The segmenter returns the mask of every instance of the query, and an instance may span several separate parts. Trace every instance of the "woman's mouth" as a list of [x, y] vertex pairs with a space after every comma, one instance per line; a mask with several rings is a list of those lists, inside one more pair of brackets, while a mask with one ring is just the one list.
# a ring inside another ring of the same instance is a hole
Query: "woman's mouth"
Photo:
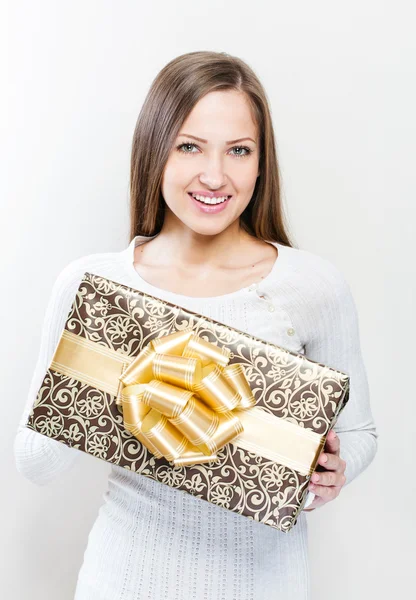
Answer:
[[197, 194], [196, 197], [190, 193], [188, 193], [193, 203], [201, 212], [209, 214], [215, 214], [225, 209], [229, 202], [232, 196], [228, 195], [220, 197], [214, 198], [210, 198], [202, 196]]

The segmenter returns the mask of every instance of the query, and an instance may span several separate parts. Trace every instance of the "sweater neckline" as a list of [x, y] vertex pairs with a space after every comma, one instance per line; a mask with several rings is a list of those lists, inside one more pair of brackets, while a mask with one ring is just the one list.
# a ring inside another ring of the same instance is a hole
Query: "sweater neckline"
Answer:
[[216, 296], [200, 297], [183, 295], [155, 286], [144, 279], [138, 272], [134, 266], [134, 252], [136, 247], [157, 236], [148, 236], [136, 235], [131, 241], [125, 251], [125, 257], [128, 269], [131, 275], [141, 288], [147, 288], [150, 295], [157, 297], [166, 296], [178, 301], [199, 302], [208, 302], [213, 303], [220, 302], [242, 296], [254, 289], [259, 293], [267, 288], [271, 283], [276, 281], [276, 279], [282, 271], [283, 264], [285, 260], [287, 247], [280, 243], [276, 242], [267, 242], [276, 247], [278, 251], [278, 255], [269, 273], [259, 282], [254, 280], [250, 285], [228, 293]]

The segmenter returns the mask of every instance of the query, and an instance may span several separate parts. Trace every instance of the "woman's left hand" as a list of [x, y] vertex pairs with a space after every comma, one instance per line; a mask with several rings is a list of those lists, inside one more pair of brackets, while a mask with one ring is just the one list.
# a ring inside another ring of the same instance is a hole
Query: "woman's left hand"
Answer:
[[318, 462], [325, 470], [323, 471], [314, 471], [309, 484], [308, 489], [316, 495], [313, 501], [308, 507], [303, 510], [310, 511], [327, 503], [337, 498], [346, 480], [345, 474], [346, 462], [340, 456], [340, 441], [333, 428], [328, 434], [323, 451], [320, 455]]

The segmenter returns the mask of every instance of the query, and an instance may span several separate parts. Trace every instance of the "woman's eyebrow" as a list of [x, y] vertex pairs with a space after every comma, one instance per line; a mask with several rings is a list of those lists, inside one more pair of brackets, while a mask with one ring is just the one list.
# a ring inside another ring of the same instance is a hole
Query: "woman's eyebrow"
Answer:
[[[245, 137], [234, 140], [224, 142], [227, 144], [232, 144], [246, 140], [250, 140], [254, 143], [256, 144], [255, 140], [249, 137]], [[189, 137], [201, 142], [202, 143], [208, 143], [206, 142], [208, 141], [190, 134], [182, 133], [178, 135], [178, 137], [180, 136]]]

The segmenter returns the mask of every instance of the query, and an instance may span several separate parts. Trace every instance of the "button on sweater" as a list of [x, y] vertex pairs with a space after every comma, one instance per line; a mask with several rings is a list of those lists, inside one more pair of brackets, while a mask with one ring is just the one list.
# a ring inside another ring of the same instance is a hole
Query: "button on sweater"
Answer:
[[[295, 526], [285, 533], [115, 465], [109, 465], [108, 486], [88, 539], [76, 587], [75, 600], [308, 600], [309, 584], [307, 512], [302, 511]], [[377, 430], [371, 412], [367, 376], [361, 352], [357, 310], [348, 284], [341, 272], [328, 260], [308, 251], [273, 243], [278, 248], [278, 256], [271, 271], [262, 281], [228, 294], [212, 297], [188, 297], [155, 287], [143, 279], [134, 267], [134, 248], [151, 238], [137, 235], [123, 251], [91, 254], [72, 261], [60, 272], [54, 284], [44, 319], [39, 355], [15, 438], [14, 449], [17, 470], [37, 485], [47, 484], [74, 465], [81, 452], [25, 427], [38, 390], [56, 348], [77, 289], [85, 271], [100, 275], [189, 309], [347, 373], [350, 377], [350, 397], [334, 428], [340, 440], [340, 455], [346, 462], [346, 485], [350, 484], [372, 461], [377, 451]]]

